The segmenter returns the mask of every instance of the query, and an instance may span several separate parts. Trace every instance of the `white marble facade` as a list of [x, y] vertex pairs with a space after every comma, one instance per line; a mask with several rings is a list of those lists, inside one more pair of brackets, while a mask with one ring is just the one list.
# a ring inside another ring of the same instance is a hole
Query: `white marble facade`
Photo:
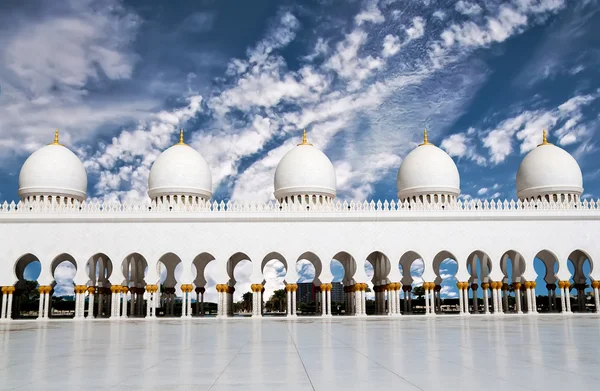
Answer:
[[[192, 302], [203, 301], [207, 283], [206, 266], [214, 261], [212, 279], [217, 281], [218, 317], [233, 316], [234, 268], [241, 260], [252, 262], [253, 317], [262, 316], [263, 269], [269, 260], [278, 259], [286, 268], [287, 316], [296, 316], [297, 262], [308, 259], [316, 269], [314, 284], [320, 289], [321, 315], [331, 317], [331, 259], [343, 264], [348, 315], [365, 316], [366, 282], [373, 282], [377, 314], [395, 316], [407, 311], [406, 291], [412, 289], [411, 264], [421, 258], [424, 264], [425, 314], [432, 317], [440, 309], [440, 263], [448, 258], [456, 260], [461, 314], [498, 314], [509, 311], [505, 296], [510, 288], [519, 299], [513, 312], [537, 313], [534, 258], [541, 259], [546, 266], [545, 282], [561, 313], [571, 313], [570, 293], [575, 287], [580, 301], [585, 283], [590, 280], [597, 309], [600, 271], [592, 262], [600, 256], [600, 246], [596, 237], [600, 229], [600, 202], [581, 200], [582, 176], [577, 163], [567, 152], [545, 141], [527, 156], [516, 177], [519, 200], [461, 202], [459, 175], [451, 158], [426, 140], [406, 157], [398, 173], [398, 200], [379, 202], [341, 202], [335, 199], [336, 175], [327, 157], [307, 142], [307, 137], [282, 160], [286, 164], [275, 172], [275, 202], [211, 202], [212, 184], [208, 166], [199, 154], [184, 143], [182, 132], [180, 142], [158, 157], [148, 179], [151, 200], [134, 204], [85, 202], [86, 183], [85, 170], [70, 169], [68, 178], [49, 169], [48, 165], [72, 166], [74, 154], [56, 141], [33, 154], [24, 165], [20, 177], [20, 202], [0, 206], [0, 252], [1, 320], [9, 320], [15, 293], [24, 283], [23, 271], [29, 262], [41, 262], [39, 320], [48, 317], [56, 265], [69, 260], [77, 270], [74, 280], [76, 298], [75, 319], [84, 319], [87, 310], [101, 303], [103, 316], [118, 320], [133, 315], [156, 318], [156, 307], [172, 308], [178, 283], [183, 294], [182, 317], [189, 319], [195, 314]], [[483, 288], [483, 306], [473, 305], [478, 286]], [[167, 267], [167, 278], [161, 293], [159, 267]], [[365, 264], [373, 266], [373, 278], [366, 277]], [[182, 275], [175, 280], [174, 268], [181, 263]], [[587, 275], [582, 265], [588, 260], [592, 269]], [[573, 274], [567, 263], [573, 262]]]

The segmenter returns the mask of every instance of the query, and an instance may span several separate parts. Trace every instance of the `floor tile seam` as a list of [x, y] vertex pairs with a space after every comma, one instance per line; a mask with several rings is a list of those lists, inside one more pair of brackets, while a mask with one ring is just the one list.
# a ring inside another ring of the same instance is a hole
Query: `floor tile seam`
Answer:
[[[509, 354], [500, 354], [496, 353], [497, 356], [504, 357], [508, 359], [507, 361], [510, 362], [525, 363], [540, 367], [554, 370], [570, 374], [584, 376], [594, 380], [599, 380], [600, 378], [591, 377], [587, 375], [582, 375], [579, 373], [565, 370], [560, 367], [554, 367], [541, 364], [528, 360], [516, 358], [513, 360], [510, 359], [514, 357]], [[463, 348], [469, 351], [474, 350], [463, 345], [458, 345], [459, 348]], [[447, 362], [453, 363], [452, 361], [444, 360]], [[478, 371], [477, 369], [466, 367], [472, 369]]]
[[314, 385], [306, 367], [306, 366], [299, 351], [295, 340], [291, 332], [290, 328], [290, 324], [288, 323], [286, 328], [287, 328], [289, 334], [295, 349], [295, 351], [300, 361], [305, 373], [308, 380], [313, 391], [316, 391]]
[[[30, 381], [25, 382], [25, 383], [15, 387], [9, 389], [12, 390], [16, 390], [36, 382], [37, 381], [41, 379], [37, 379], [37, 378]], [[81, 366], [77, 366], [74, 368], [70, 368], [67, 370], [60, 372], [58, 374], [67, 373], [71, 372], [73, 369], [79, 369], [80, 367]], [[57, 373], [53, 373], [49, 375], [41, 378], [42, 381], [43, 380], [51, 376], [56, 376], [57, 374]]]
[[[158, 362], [143, 369], [138, 372], [134, 373], [134, 375], [122, 381], [110, 386], [110, 388], [115, 388], [129, 380], [130, 378], [142, 374], [147, 371], [163, 363], [163, 361], [159, 360], [158, 361]], [[189, 347], [182, 350], [185, 350], [190, 349], [193, 347]], [[205, 340], [206, 340], [210, 339], [209, 338], [208, 336]]]
[[380, 363], [369, 356], [359, 351], [350, 345], [347, 344], [333, 336], [332, 334], [326, 331], [327, 334], [334, 340], [336, 340], [343, 345], [354, 351], [360, 355], [366, 358], [370, 361], [376, 364], [387, 371], [398, 377], [404, 381], [412, 385], [422, 391], [426, 391], [416, 384], [408, 380], [402, 376], [391, 369]]
[[227, 364], [223, 370], [222, 370], [214, 381], [208, 389], [208, 391], [210, 391], [216, 385], [218, 381], [227, 369], [244, 348], [252, 339], [256, 333], [256, 330], [254, 330], [246, 342], [238, 349], [236, 353], [233, 357]]

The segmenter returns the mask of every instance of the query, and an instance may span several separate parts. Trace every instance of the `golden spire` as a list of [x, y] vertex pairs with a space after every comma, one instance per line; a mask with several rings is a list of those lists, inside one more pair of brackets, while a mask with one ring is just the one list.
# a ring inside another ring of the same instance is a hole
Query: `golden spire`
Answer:
[[63, 145], [59, 143], [59, 131], [57, 128], [55, 131], [54, 141], [49, 145]]
[[313, 144], [308, 143], [307, 140], [306, 129], [304, 129], [303, 132], [303, 136], [302, 143], [298, 144], [299, 146], [302, 145], [307, 145], [311, 146]]
[[184, 139], [184, 129], [180, 129], [180, 134], [179, 141], [176, 145], [188, 145], [186, 144], [185, 144]]
[[431, 145], [428, 140], [428, 138], [427, 129], [424, 129], [423, 141], [424, 142], [418, 145], [420, 146], [427, 145]]
[[542, 143], [537, 146], [547, 145], [551, 145], [547, 140], [547, 133], [546, 129], [543, 129], [543, 138]]

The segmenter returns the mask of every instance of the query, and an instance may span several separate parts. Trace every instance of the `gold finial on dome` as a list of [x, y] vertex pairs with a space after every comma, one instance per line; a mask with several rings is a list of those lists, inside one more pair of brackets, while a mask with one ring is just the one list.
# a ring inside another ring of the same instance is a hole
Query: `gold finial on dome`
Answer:
[[63, 145], [59, 143], [59, 131], [57, 128], [55, 131], [54, 141], [49, 145]]
[[428, 138], [427, 129], [424, 129], [423, 139], [423, 143], [419, 144], [419, 146], [427, 145], [431, 145], [431, 143], [429, 143]]
[[547, 133], [546, 129], [543, 129], [543, 138], [542, 143], [537, 146], [547, 145], [551, 145], [547, 140]]
[[180, 129], [180, 134], [179, 141], [176, 145], [188, 145], [186, 144], [185, 144], [184, 139], [184, 129]]
[[311, 146], [313, 145], [307, 142], [306, 128], [305, 130], [304, 128], [303, 133], [302, 143], [298, 144], [299, 146], [302, 145], [306, 145]]

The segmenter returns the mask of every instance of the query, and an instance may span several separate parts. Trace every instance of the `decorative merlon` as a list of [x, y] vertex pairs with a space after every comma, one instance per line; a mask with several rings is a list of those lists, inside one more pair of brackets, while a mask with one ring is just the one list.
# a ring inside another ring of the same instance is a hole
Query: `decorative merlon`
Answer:
[[492, 211], [545, 211], [568, 210], [591, 211], [600, 210], [600, 200], [563, 201], [480, 200], [444, 202], [374, 201], [357, 202], [353, 201], [335, 201], [311, 203], [281, 203], [276, 201], [262, 202], [247, 201], [209, 202], [200, 201], [190, 203], [181, 198], [167, 202], [143, 201], [138, 203], [93, 201], [80, 202], [65, 198], [56, 197], [52, 200], [34, 201], [5, 202], [0, 205], [0, 213], [64, 213], [113, 213], [117, 212], [130, 213], [183, 212], [226, 212], [289, 213], [332, 212], [336, 213], [377, 212], [400, 212], [404, 213], [434, 211], [439, 212], [447, 212], [467, 211], [471, 212]]

